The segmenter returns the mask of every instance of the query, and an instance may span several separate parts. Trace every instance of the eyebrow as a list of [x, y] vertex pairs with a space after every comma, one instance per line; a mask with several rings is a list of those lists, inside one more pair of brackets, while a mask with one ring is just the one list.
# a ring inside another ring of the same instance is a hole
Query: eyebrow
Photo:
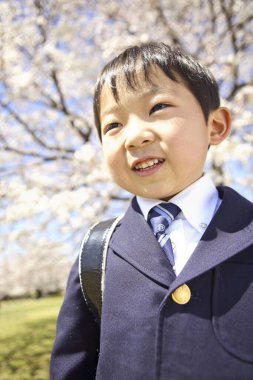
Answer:
[[106, 116], [116, 112], [119, 108], [119, 107], [118, 103], [117, 105], [109, 107], [106, 107], [103, 112], [101, 112], [100, 118], [102, 118]]

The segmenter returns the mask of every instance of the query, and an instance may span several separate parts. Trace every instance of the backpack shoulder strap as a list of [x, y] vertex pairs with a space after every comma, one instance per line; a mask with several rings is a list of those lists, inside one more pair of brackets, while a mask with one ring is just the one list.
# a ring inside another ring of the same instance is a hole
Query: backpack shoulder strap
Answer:
[[111, 236], [115, 228], [122, 216], [121, 217], [100, 222], [91, 227], [86, 234], [81, 245], [79, 256], [79, 275], [81, 287], [86, 304], [94, 316], [96, 322], [100, 324], [104, 287], [106, 263], [108, 247]]

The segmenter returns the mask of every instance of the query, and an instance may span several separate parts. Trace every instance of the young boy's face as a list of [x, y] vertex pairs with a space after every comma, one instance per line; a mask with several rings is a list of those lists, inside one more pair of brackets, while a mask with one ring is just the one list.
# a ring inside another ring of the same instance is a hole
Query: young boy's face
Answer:
[[210, 142], [210, 128], [205, 121], [200, 105], [184, 84], [172, 81], [157, 67], [153, 67], [150, 77], [152, 84], [145, 82], [141, 72], [139, 76], [140, 86], [135, 90], [128, 89], [124, 82], [118, 85], [119, 103], [115, 100], [109, 85], [105, 84], [101, 93], [101, 104], [100, 113], [103, 153], [112, 177], [117, 184], [131, 193], [144, 197], [168, 200], [173, 196], [201, 177], [206, 156]]

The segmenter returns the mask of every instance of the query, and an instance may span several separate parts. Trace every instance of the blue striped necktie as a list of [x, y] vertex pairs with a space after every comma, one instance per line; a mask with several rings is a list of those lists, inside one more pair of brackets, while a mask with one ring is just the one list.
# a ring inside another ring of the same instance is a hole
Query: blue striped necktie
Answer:
[[172, 203], [162, 203], [152, 208], [149, 212], [148, 219], [149, 223], [153, 230], [155, 236], [170, 262], [173, 268], [175, 264], [173, 250], [172, 246], [171, 241], [168, 235], [168, 230], [171, 223], [175, 218], [181, 210], [178, 206]]

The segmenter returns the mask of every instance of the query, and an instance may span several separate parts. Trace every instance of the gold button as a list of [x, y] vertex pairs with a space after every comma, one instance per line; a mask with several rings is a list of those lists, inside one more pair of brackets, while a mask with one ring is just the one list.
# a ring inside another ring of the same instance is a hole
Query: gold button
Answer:
[[177, 303], [182, 305], [188, 303], [191, 297], [191, 292], [189, 286], [185, 284], [184, 284], [179, 287], [172, 293], [172, 297], [173, 301]]

